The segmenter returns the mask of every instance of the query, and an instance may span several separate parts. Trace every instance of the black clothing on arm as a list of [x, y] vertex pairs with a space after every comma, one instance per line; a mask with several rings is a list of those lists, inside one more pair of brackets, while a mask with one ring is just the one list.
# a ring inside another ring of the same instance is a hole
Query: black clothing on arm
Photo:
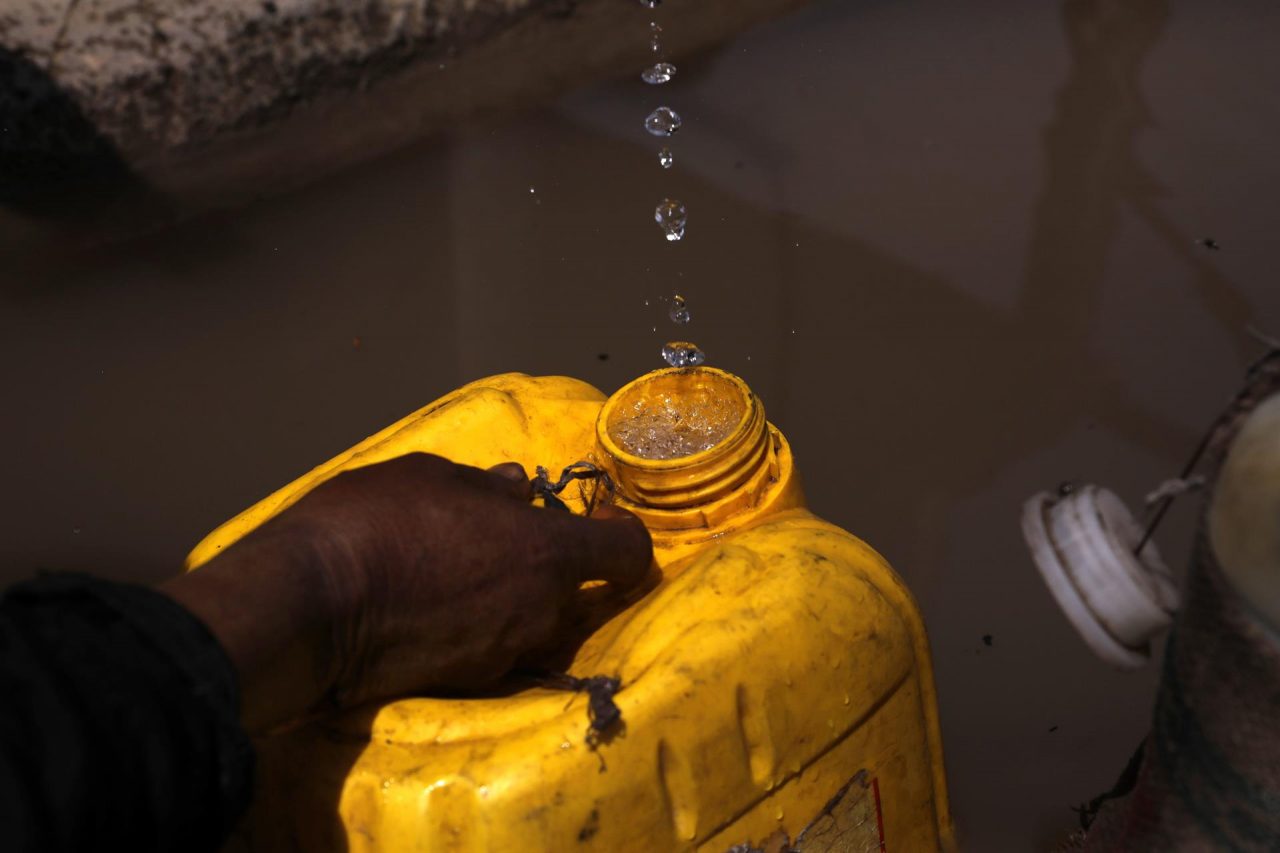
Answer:
[[239, 723], [239, 698], [235, 671], [221, 646], [202, 623], [167, 596], [150, 589], [75, 575], [48, 575], [10, 587], [0, 599], [0, 848], [16, 851], [110, 850], [161, 851], [217, 850], [249, 803], [253, 767], [252, 745]]

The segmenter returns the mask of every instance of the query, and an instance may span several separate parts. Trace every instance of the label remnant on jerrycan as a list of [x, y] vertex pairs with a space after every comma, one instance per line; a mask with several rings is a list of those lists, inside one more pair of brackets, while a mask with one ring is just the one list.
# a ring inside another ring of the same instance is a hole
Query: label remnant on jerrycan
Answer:
[[756, 847], [748, 843], [735, 845], [725, 853], [883, 853], [886, 849], [878, 780], [872, 778], [869, 783], [864, 769], [839, 790], [792, 842], [782, 829]]
[[[508, 461], [558, 472], [584, 459], [608, 472], [619, 504], [639, 515], [651, 532], [660, 581], [620, 613], [605, 614], [572, 650], [566, 673], [574, 680], [606, 675], [620, 680], [611, 698], [621, 716], [615, 734], [591, 747], [584, 739], [590, 697], [524, 681], [487, 698], [410, 697], [261, 739], [256, 798], [247, 821], [251, 848], [366, 851], [439, 850], [723, 851], [780, 837], [801, 850], [879, 850], [884, 837], [899, 851], [953, 850], [931, 662], [922, 619], [904, 584], [880, 556], [858, 539], [806, 510], [789, 445], [743, 380], [711, 367], [656, 370], [608, 397], [577, 379], [506, 374], [472, 383], [423, 408], [285, 487], [213, 532], [188, 558], [194, 569], [339, 471], [422, 450], [481, 468]], [[618, 445], [611, 428], [645, 402], [662, 399], [677, 407], [712, 400], [734, 412], [733, 427], [709, 446], [682, 456], [649, 460]], [[586, 496], [566, 487], [558, 497], [569, 510], [582, 513]]]

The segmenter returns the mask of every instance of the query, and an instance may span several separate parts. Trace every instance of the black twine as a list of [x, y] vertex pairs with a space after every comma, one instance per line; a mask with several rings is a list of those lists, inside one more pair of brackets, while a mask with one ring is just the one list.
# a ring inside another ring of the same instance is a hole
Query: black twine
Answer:
[[[531, 483], [534, 495], [542, 498], [547, 507], [568, 511], [568, 506], [558, 496], [570, 482], [592, 480], [604, 485], [606, 492], [604, 502], [611, 502], [615, 491], [615, 487], [611, 477], [604, 469], [588, 461], [578, 461], [566, 467], [555, 482], [550, 479], [550, 474], [544, 466], [536, 466], [536, 476]], [[582, 495], [588, 514], [595, 509], [598, 487], [588, 495], [584, 489]]]
[[578, 678], [566, 673], [549, 673], [536, 677], [538, 684], [546, 689], [588, 693], [588, 727], [587, 742], [593, 746], [609, 736], [614, 728], [621, 722], [622, 713], [613, 698], [622, 686], [620, 677], [600, 675], [584, 678]]

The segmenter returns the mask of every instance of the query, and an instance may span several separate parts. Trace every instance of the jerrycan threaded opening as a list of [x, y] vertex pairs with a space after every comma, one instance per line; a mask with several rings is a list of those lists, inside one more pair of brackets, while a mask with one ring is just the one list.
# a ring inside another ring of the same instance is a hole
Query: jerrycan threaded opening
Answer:
[[749, 503], [768, 486], [773, 453], [763, 406], [742, 379], [714, 367], [669, 368], [647, 374], [620, 388], [603, 406], [596, 425], [597, 440], [623, 498], [639, 507], [674, 511], [714, 503], [746, 488]]

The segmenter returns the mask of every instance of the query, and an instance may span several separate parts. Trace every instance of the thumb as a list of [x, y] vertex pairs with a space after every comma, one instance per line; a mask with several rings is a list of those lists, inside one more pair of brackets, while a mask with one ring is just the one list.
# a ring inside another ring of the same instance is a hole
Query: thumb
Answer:
[[616, 506], [608, 505], [598, 508], [590, 518], [568, 514], [555, 514], [551, 518], [558, 529], [555, 534], [564, 555], [563, 564], [568, 575], [577, 585], [590, 580], [601, 580], [620, 590], [628, 590], [640, 584], [649, 573], [653, 560], [652, 542], [648, 531], [638, 517]]

